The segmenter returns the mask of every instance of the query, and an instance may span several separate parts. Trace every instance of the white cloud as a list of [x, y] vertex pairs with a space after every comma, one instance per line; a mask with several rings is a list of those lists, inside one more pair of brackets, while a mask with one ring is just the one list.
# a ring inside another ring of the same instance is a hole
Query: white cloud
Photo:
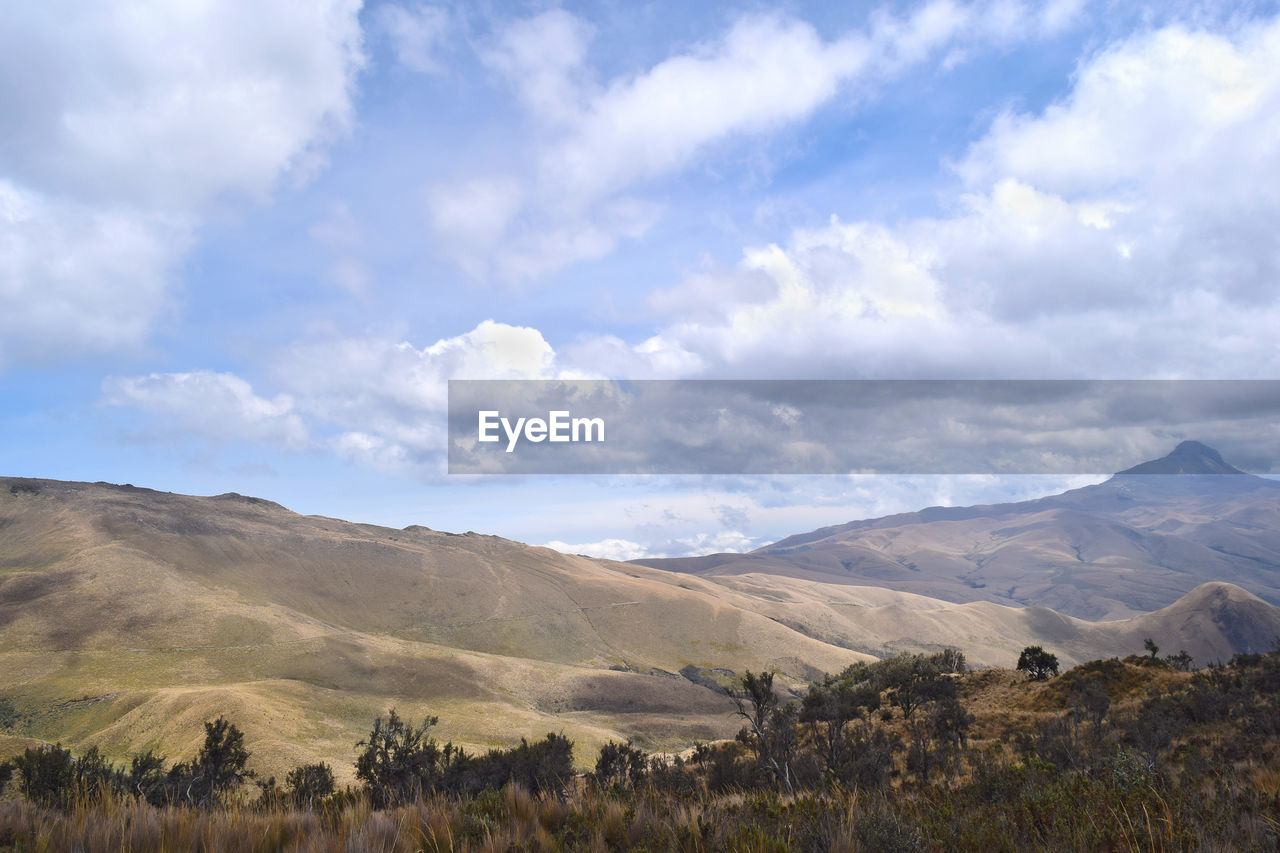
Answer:
[[902, 17], [875, 15], [868, 30], [828, 40], [807, 22], [770, 15], [747, 15], [738, 19], [723, 37], [661, 62], [639, 75], [615, 80], [591, 98], [571, 133], [545, 156], [543, 179], [563, 193], [591, 200], [641, 180], [678, 171], [715, 142], [732, 135], [758, 133], [806, 119], [850, 84], [887, 78], [926, 61], [958, 38], [971, 45], [1029, 36], [1039, 28], [1035, 13], [1025, 4], [1015, 2], [963, 3], [935, 0]]
[[622, 240], [642, 236], [658, 218], [659, 206], [640, 197], [638, 189], [647, 183], [683, 171], [731, 140], [755, 137], [804, 121], [843, 92], [852, 97], [957, 45], [973, 50], [985, 44], [1041, 35], [1066, 25], [1072, 17], [1062, 2], [1042, 11], [1012, 0], [966, 4], [936, 0], [906, 16], [876, 15], [866, 30], [826, 39], [810, 23], [776, 15], [747, 14], [738, 18], [721, 37], [695, 45], [640, 72], [598, 82], [586, 62], [592, 27], [560, 9], [509, 25], [482, 57], [509, 81], [533, 118], [532, 160], [517, 177], [475, 177], [440, 187], [429, 195], [428, 214], [442, 251], [473, 275], [493, 274], [516, 280], [535, 279], [570, 264], [606, 256]]
[[609, 255], [622, 239], [639, 239], [650, 229], [659, 216], [659, 205], [630, 198], [616, 198], [597, 204], [592, 211], [550, 222], [541, 227], [522, 228], [508, 238], [492, 262], [492, 268], [502, 278], [514, 281], [525, 281], [538, 278], [576, 262], [594, 260]]
[[553, 9], [528, 19], [516, 20], [498, 34], [495, 43], [480, 55], [487, 65], [504, 76], [530, 112], [542, 121], [555, 122], [573, 119], [580, 114], [590, 75], [585, 68], [585, 60], [594, 29], [589, 23], [563, 10]]
[[740, 532], [731, 530], [718, 532], [713, 534], [699, 533], [693, 536], [680, 538], [668, 543], [664, 550], [663, 556], [674, 556], [713, 553], [743, 553], [765, 544]]
[[932, 0], [906, 16], [898, 17], [883, 11], [875, 15], [871, 32], [879, 54], [877, 66], [883, 72], [895, 73], [926, 60], [935, 53], [944, 51], [943, 67], [948, 69], [967, 59], [970, 53], [989, 44], [1003, 45], [1030, 38], [1053, 36], [1077, 22], [1088, 0], [1064, 0], [1035, 4], [1010, 0], [990, 0], [986, 2], [960, 3], [953, 0]]
[[419, 349], [407, 342], [375, 338], [326, 338], [295, 344], [282, 354], [272, 376], [283, 392], [269, 399], [256, 395], [248, 382], [232, 374], [202, 371], [110, 379], [104, 386], [104, 399], [109, 405], [128, 406], [167, 418], [195, 436], [257, 440], [295, 447], [324, 445], [343, 458], [385, 470], [438, 472], [445, 446], [448, 379], [534, 379], [577, 374], [560, 370], [554, 351], [537, 330], [485, 320], [470, 331]]
[[513, 217], [518, 213], [523, 201], [523, 189], [518, 181], [508, 177], [492, 176], [463, 181], [456, 184], [436, 187], [429, 193], [428, 212], [430, 224], [448, 253], [453, 255], [462, 267], [471, 274], [479, 276], [485, 272], [486, 262], [472, 251], [477, 247], [492, 247], [500, 241]]
[[646, 548], [638, 543], [623, 539], [611, 538], [595, 542], [573, 544], [557, 541], [546, 542], [543, 546], [567, 554], [580, 554], [609, 560], [626, 561], [651, 556]]
[[197, 371], [188, 373], [153, 373], [146, 376], [108, 379], [104, 382], [104, 399], [109, 405], [128, 406], [156, 415], [183, 430], [222, 440], [246, 440], [299, 448], [307, 444], [308, 434], [290, 396], [281, 394], [269, 399], [257, 396], [248, 382], [232, 374], [207, 371]]
[[[291, 348], [273, 377], [309, 424], [333, 430], [337, 452], [384, 468], [438, 461], [444, 446], [445, 381], [449, 378], [546, 378], [580, 372], [628, 377], [677, 376], [1267, 377], [1280, 372], [1280, 349], [1267, 331], [1280, 325], [1273, 285], [1279, 276], [1280, 190], [1263, 176], [1280, 173], [1279, 75], [1267, 61], [1280, 43], [1280, 19], [1217, 35], [1172, 28], [1132, 37], [1081, 63], [1071, 92], [1038, 114], [1002, 116], [956, 166], [961, 185], [948, 216], [887, 223], [831, 221], [826, 227], [796, 231], [785, 243], [748, 250], [739, 270], [701, 273], [681, 287], [654, 295], [650, 307], [672, 313], [650, 338], [635, 344], [602, 335], [555, 351], [538, 330], [489, 322], [426, 347], [379, 339], [318, 340]], [[646, 548], [689, 547], [690, 530], [655, 536]], [[582, 250], [565, 230], [561, 258]], [[533, 266], [551, 262], [532, 253], [523, 261]]]
[[912, 220], [893, 226], [833, 221], [827, 228], [796, 232], [787, 244], [748, 251], [742, 265], [708, 290], [703, 273], [684, 288], [655, 295], [653, 306], [679, 308], [679, 317], [624, 355], [613, 340], [595, 341], [564, 353], [566, 360], [617, 352], [616, 363], [641, 375], [672, 370], [683, 375], [1006, 376], [1268, 376], [1280, 369], [1280, 350], [1263, 331], [1280, 320], [1273, 283], [1280, 278], [1280, 190], [1259, 176], [1280, 174], [1280, 74], [1272, 61], [1280, 47], [1280, 21], [1272, 20], [1223, 35], [1169, 28], [1126, 40], [1081, 65], [1072, 93], [1038, 115], [1002, 116], [957, 167], [967, 186], [949, 218]]
[[23, 358], [46, 361], [86, 352], [132, 346], [145, 336], [151, 320], [166, 309], [166, 279], [174, 259], [190, 242], [189, 228], [182, 219], [144, 213], [125, 207], [94, 207], [47, 197], [0, 179], [0, 365]]
[[361, 62], [356, 0], [265, 4], [242, 0], [208, 4], [134, 2], [125, 6], [56, 2], [21, 4], [7, 10], [0, 45], [0, 78], [38, 83], [4, 88], [12, 94], [0, 101], [6, 125], [20, 130], [0, 136], [0, 153], [13, 178], [62, 194], [152, 206], [185, 208], [227, 191], [258, 194], [270, 191], [281, 170], [297, 164], [326, 130], [338, 130], [350, 119], [353, 72]]
[[277, 384], [297, 399], [297, 407], [312, 423], [337, 432], [331, 446], [342, 456], [387, 470], [418, 464], [434, 471], [442, 459], [446, 433], [447, 385], [448, 379], [514, 379], [551, 378], [559, 372], [554, 351], [537, 330], [486, 321], [468, 332], [419, 349], [407, 342], [375, 338], [331, 338], [296, 344], [285, 352], [274, 373]]
[[1181, 184], [1196, 188], [1225, 179], [1220, 191], [1258, 193], [1249, 170], [1273, 164], [1280, 121], [1280, 69], [1274, 59], [1280, 47], [1280, 27], [1273, 22], [1229, 36], [1172, 27], [1116, 45], [1082, 65], [1070, 96], [1036, 116], [1004, 114], [959, 167], [972, 185], [1008, 177], [1032, 183], [1044, 191], [1075, 197], [1128, 192], [1139, 188], [1176, 193]]
[[397, 62], [409, 70], [424, 74], [434, 74], [442, 72], [444, 67], [438, 55], [444, 50], [451, 28], [450, 16], [446, 9], [437, 6], [423, 5], [412, 7], [392, 3], [379, 7], [376, 13], [376, 21], [389, 37]]
[[265, 198], [283, 174], [301, 176], [318, 163], [322, 145], [350, 121], [352, 85], [362, 59], [356, 0], [264, 4], [255, 2], [86, 4], [53, 1], [9, 7], [0, 31], [0, 158], [5, 210], [0, 266], [12, 274], [0, 295], [0, 314], [6, 326], [40, 328], [42, 334], [7, 338], [5, 357], [11, 361], [35, 354], [109, 349], [142, 341], [164, 306], [165, 283], [207, 207], [227, 194]]
[[570, 136], [547, 154], [542, 178], [572, 197], [591, 200], [643, 179], [665, 174], [683, 166], [705, 146], [732, 133], [765, 131], [805, 117], [835, 94], [841, 82], [862, 69], [870, 56], [866, 42], [852, 37], [826, 43], [808, 23], [769, 17], [741, 18], [720, 41], [663, 61], [637, 77], [616, 81], [592, 101]]
[[[870, 475], [845, 477], [815, 476], [708, 478], [676, 477], [555, 478], [539, 481], [538, 501], [526, 503], [519, 485], [489, 484], [486, 490], [494, 506], [518, 506], [520, 511], [501, 513], [502, 535], [566, 551], [616, 559], [691, 555], [719, 551], [746, 551], [801, 531], [939, 505], [966, 505], [1031, 499], [1097, 482], [1101, 477], [1015, 476], [918, 476]], [[454, 522], [460, 530], [474, 522], [461, 513]], [[724, 504], [733, 505], [735, 512], [726, 518]]]

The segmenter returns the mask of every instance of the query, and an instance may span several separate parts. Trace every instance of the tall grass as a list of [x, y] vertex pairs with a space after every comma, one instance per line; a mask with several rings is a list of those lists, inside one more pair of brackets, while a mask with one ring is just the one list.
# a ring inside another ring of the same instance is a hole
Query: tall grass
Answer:
[[513, 785], [469, 799], [439, 796], [379, 812], [358, 798], [330, 811], [264, 810], [243, 805], [214, 810], [152, 806], [121, 798], [76, 803], [65, 812], [14, 799], [0, 803], [0, 848], [22, 851], [308, 851], [457, 853], [461, 851], [818, 851], [921, 851], [926, 850], [1057, 851], [1276, 850], [1280, 809], [1274, 786], [1253, 787], [1250, 776], [1272, 776], [1268, 768], [1247, 766], [1224, 781], [1213, 798], [1166, 783], [1131, 786], [1125, 779], [1058, 773], [1050, 766], [1008, 764], [954, 787], [942, 783], [902, 785], [881, 791], [836, 790], [789, 797], [766, 791], [671, 796], [656, 792], [616, 794], [583, 787], [565, 797], [535, 796]]

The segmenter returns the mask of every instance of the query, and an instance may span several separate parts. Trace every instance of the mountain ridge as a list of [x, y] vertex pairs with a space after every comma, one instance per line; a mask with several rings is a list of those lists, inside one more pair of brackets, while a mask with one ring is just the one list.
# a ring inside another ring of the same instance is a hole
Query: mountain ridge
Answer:
[[0, 477], [0, 682], [25, 721], [21, 730], [0, 734], [0, 749], [55, 739], [82, 749], [95, 744], [111, 757], [149, 748], [187, 755], [198, 745], [204, 720], [223, 714], [240, 721], [266, 773], [347, 753], [375, 716], [395, 706], [407, 717], [440, 716], [440, 737], [476, 750], [558, 730], [582, 744], [585, 756], [605, 741], [633, 739], [649, 749], [666, 750], [733, 735], [738, 723], [714, 680], [746, 670], [776, 669], [779, 687], [793, 692], [820, 674], [877, 656], [958, 646], [978, 665], [1011, 666], [1024, 645], [1050, 646], [1065, 664], [1137, 651], [1146, 635], [1169, 648], [1186, 648], [1202, 662], [1268, 646], [1280, 630], [1280, 611], [1237, 588], [1211, 585], [1178, 608], [1105, 622], [1091, 622], [1043, 608], [952, 602], [893, 589], [766, 574], [695, 575], [572, 555], [474, 532], [446, 533], [416, 524], [397, 529], [293, 512], [270, 501], [233, 494], [197, 497], [127, 486]]
[[636, 560], [641, 565], [702, 575], [767, 573], [853, 584], [871, 583], [957, 602], [984, 600], [1011, 605], [1039, 605], [1089, 619], [1118, 618], [1165, 607], [1203, 582], [1227, 578], [1272, 603], [1280, 603], [1280, 482], [1244, 473], [1226, 463], [1214, 449], [1197, 442], [1183, 442], [1168, 455], [1119, 472], [1104, 482], [1022, 502], [959, 507], [939, 507], [843, 523], [789, 536], [747, 553]]

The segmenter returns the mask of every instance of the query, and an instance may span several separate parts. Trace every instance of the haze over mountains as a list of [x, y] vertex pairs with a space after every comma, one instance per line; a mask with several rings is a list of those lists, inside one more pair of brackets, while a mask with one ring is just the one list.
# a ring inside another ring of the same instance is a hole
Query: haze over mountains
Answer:
[[1228, 580], [1273, 603], [1280, 603], [1280, 482], [1237, 471], [1206, 445], [1188, 441], [1166, 456], [1119, 472], [1106, 482], [1035, 500], [986, 506], [933, 508], [876, 519], [855, 521], [792, 536], [746, 554], [721, 554], [692, 558], [638, 560], [644, 565], [708, 577], [757, 573], [809, 579], [829, 583], [879, 586], [956, 602], [986, 601], [1014, 606], [1039, 606], [1086, 619], [1118, 619], [1168, 606], [1204, 582]]
[[[1145, 636], [1203, 662], [1270, 647], [1280, 632], [1280, 611], [1240, 586], [1275, 600], [1279, 486], [1250, 475], [1196, 476], [1217, 454], [1186, 444], [1159, 465], [1193, 472], [1176, 478], [1124, 473], [1103, 484], [1022, 505], [929, 510], [797, 535], [753, 553], [657, 563], [661, 568], [568, 555], [491, 536], [444, 533], [415, 525], [401, 530], [297, 514], [269, 501], [235, 495], [189, 497], [127, 486], [0, 478], [0, 696], [13, 702], [23, 720], [0, 737], [0, 755], [37, 740], [101, 746], [110, 756], [153, 747], [174, 757], [195, 751], [203, 720], [224, 714], [240, 722], [263, 769], [275, 773], [303, 761], [329, 760], [340, 773], [374, 716], [395, 705], [408, 716], [439, 715], [442, 737], [478, 748], [561, 730], [581, 744], [580, 759], [605, 740], [631, 737], [653, 750], [731, 735], [738, 728], [719, 685], [748, 668], [779, 670], [779, 683], [798, 690], [809, 679], [871, 656], [958, 646], [978, 665], [1012, 665], [1023, 646], [1041, 643], [1067, 663], [1140, 651]], [[1094, 623], [1070, 614], [1128, 617]]]

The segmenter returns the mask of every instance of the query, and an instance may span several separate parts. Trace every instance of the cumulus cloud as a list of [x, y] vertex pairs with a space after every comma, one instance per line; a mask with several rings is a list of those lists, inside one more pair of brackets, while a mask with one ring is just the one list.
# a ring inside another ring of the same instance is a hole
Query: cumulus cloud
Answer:
[[637, 559], [651, 555], [646, 547], [630, 540], [611, 538], [593, 542], [573, 544], [559, 541], [546, 542], [543, 546], [563, 553], [578, 554], [610, 560], [625, 561]]
[[297, 343], [282, 353], [271, 376], [281, 393], [269, 399], [257, 395], [247, 381], [232, 374], [203, 371], [108, 379], [103, 388], [107, 404], [134, 407], [171, 420], [196, 437], [260, 440], [296, 448], [324, 446], [343, 458], [383, 470], [419, 469], [430, 474], [442, 468], [446, 434], [447, 386], [448, 379], [520, 379], [553, 378], [562, 373], [553, 350], [538, 330], [485, 320], [469, 332], [419, 348], [408, 342], [372, 337], [330, 337]]
[[353, 77], [362, 62], [357, 0], [327, 0], [315, 3], [266, 4], [245, 2], [207, 4], [135, 3], [127, 6], [49, 2], [8, 8], [0, 37], [0, 110], [6, 131], [0, 135], [0, 230], [0, 266], [8, 274], [0, 295], [0, 314], [12, 328], [39, 328], [43, 333], [5, 336], [9, 361], [40, 352], [108, 349], [141, 342], [162, 309], [167, 279], [208, 206], [228, 194], [264, 199], [284, 174], [302, 175], [318, 164], [323, 144], [350, 122]]
[[[613, 478], [593, 481], [587, 496], [571, 513], [552, 497], [512, 517], [503, 533], [530, 542], [544, 542], [547, 530], [564, 531], [561, 540], [545, 544], [558, 550], [617, 559], [688, 556], [719, 551], [741, 553], [803, 530], [941, 505], [966, 505], [1031, 499], [1100, 481], [1100, 477], [982, 476], [918, 476], [870, 475], [849, 477]], [[726, 524], [721, 508], [726, 502], [740, 509], [743, 517]], [[594, 536], [603, 530], [617, 541]], [[547, 495], [555, 495], [552, 481]]]
[[654, 308], [678, 307], [680, 312], [643, 345], [623, 349], [616, 340], [596, 340], [564, 354], [571, 360], [585, 353], [597, 361], [608, 351], [639, 376], [674, 370], [683, 375], [931, 376], [1266, 377], [1280, 369], [1280, 350], [1260, 331], [1280, 321], [1273, 285], [1280, 273], [1275, 224], [1280, 220], [1280, 190], [1259, 176], [1280, 172], [1280, 76], [1271, 60], [1280, 45], [1280, 21], [1271, 19], [1224, 34], [1168, 28], [1129, 39], [1082, 63], [1071, 93], [1037, 115], [1001, 116], [955, 167], [964, 184], [951, 216], [886, 224], [834, 220], [824, 228], [797, 231], [787, 243], [747, 251], [742, 265], [708, 290], [702, 280], [654, 296]]
[[807, 22], [777, 15], [750, 14], [739, 17], [721, 37], [697, 44], [638, 73], [597, 82], [586, 62], [592, 27], [566, 11], [555, 10], [509, 24], [482, 57], [511, 84], [541, 132], [527, 175], [517, 178], [475, 177], [440, 187], [430, 194], [429, 215], [443, 249], [472, 274], [494, 273], [508, 279], [533, 279], [578, 261], [603, 257], [621, 241], [644, 235], [660, 211], [637, 191], [649, 182], [685, 170], [726, 140], [751, 137], [804, 121], [843, 92], [851, 98], [864, 96], [876, 85], [953, 48], [975, 49], [987, 44], [1043, 35], [1069, 24], [1077, 4], [1060, 2], [1041, 9], [1013, 1], [968, 3], [935, 0], [904, 16], [876, 14], [866, 29], [827, 39]]
[[289, 395], [281, 394], [269, 399], [257, 395], [248, 382], [232, 374], [207, 371], [197, 371], [188, 373], [153, 373], [145, 376], [107, 379], [104, 383], [104, 399], [109, 405], [130, 406], [158, 416], [172, 426], [219, 440], [244, 440], [297, 448], [307, 445], [308, 433]]
[[765, 543], [737, 532], [722, 532], [714, 534], [702, 534], [645, 544], [625, 539], [611, 538], [593, 542], [574, 544], [558, 541], [547, 542], [544, 546], [564, 553], [577, 554], [612, 560], [625, 561], [647, 558], [674, 557], [713, 553], [743, 553]]
[[417, 465], [433, 471], [440, 466], [445, 445], [448, 379], [527, 379], [556, 377], [559, 370], [553, 349], [536, 329], [486, 321], [468, 332], [419, 348], [410, 343], [382, 338], [328, 338], [295, 344], [285, 352], [273, 371], [276, 383], [296, 399], [298, 410], [314, 423], [332, 431], [331, 446], [340, 456], [387, 471]]
[[[306, 422], [332, 430], [339, 453], [387, 468], [440, 457], [444, 447], [445, 381], [449, 378], [549, 378], [586, 374], [616, 377], [826, 377], [1171, 378], [1272, 377], [1280, 370], [1280, 348], [1262, 331], [1280, 325], [1275, 295], [1280, 191], [1262, 176], [1280, 173], [1280, 75], [1269, 61], [1280, 47], [1280, 19], [1213, 32], [1171, 26], [1127, 38], [1080, 62], [1071, 90], [1043, 111], [1002, 115], [954, 166], [958, 188], [944, 215], [892, 223], [831, 221], [823, 227], [798, 230], [777, 245], [750, 248], [737, 269], [701, 273], [681, 286], [654, 294], [650, 307], [666, 316], [646, 340], [593, 336], [555, 350], [539, 331], [489, 322], [429, 346], [369, 338], [319, 340], [291, 347], [273, 377]], [[512, 179], [509, 202], [484, 181], [474, 186], [476, 234], [519, 246], [507, 223], [518, 220], [530, 185]], [[581, 192], [611, 203], [619, 186], [695, 154], [659, 154], [651, 160], [604, 173], [618, 175]], [[749, 54], [727, 37], [677, 62], [705, 73], [726, 57]], [[936, 3], [938, 20], [906, 31], [957, 32], [987, 24], [970, 16], [946, 17], [968, 7]], [[928, 45], [941, 44], [937, 35], [890, 38], [909, 58]], [[835, 50], [800, 24], [783, 23], [798, 45]], [[643, 76], [601, 88], [598, 99], [636, 90]], [[586, 129], [595, 102], [588, 98], [570, 130]], [[573, 230], [563, 226], [564, 257], [574, 254]], [[718, 127], [751, 128], [745, 112]], [[610, 238], [606, 227], [595, 250]]]
[[1004, 113], [986, 137], [973, 147], [959, 168], [970, 183], [979, 184], [1006, 177], [1033, 183], [1044, 191], [1074, 197], [1121, 193], [1146, 186], [1173, 192], [1189, 173], [1196, 184], [1219, 178], [1229, 179], [1224, 189], [1258, 191], [1243, 179], [1252, 168], [1271, 162], [1278, 122], [1275, 109], [1280, 85], [1280, 73], [1273, 60], [1280, 43], [1280, 29], [1273, 20], [1230, 33], [1193, 32], [1176, 25], [1113, 46], [1081, 65], [1070, 95], [1037, 115]]
[[146, 213], [124, 207], [101, 208], [54, 198], [22, 188], [0, 177], [0, 366], [21, 358], [46, 361], [77, 354], [133, 345], [144, 337], [153, 318], [165, 311], [167, 277], [174, 259], [190, 242], [190, 229], [182, 219]]

